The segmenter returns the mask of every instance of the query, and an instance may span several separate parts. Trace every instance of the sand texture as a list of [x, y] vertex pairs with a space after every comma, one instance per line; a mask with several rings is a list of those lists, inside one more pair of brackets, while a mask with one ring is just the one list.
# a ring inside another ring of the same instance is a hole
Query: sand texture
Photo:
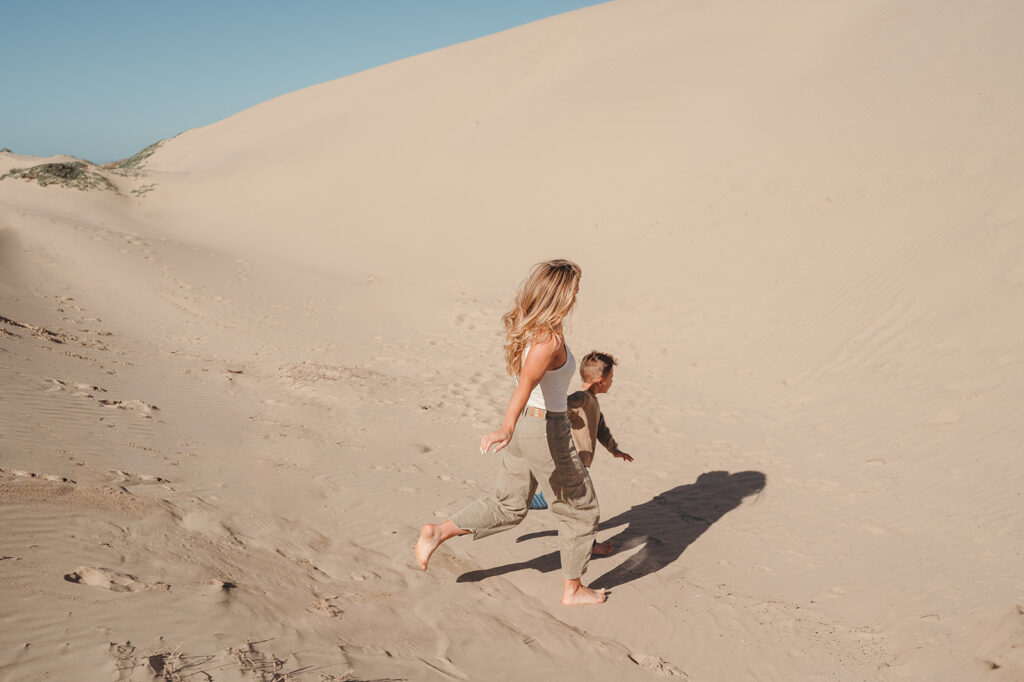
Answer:
[[[1024, 680], [1023, 463], [1024, 353], [1024, 4], [1008, 1], [780, 2], [617, 0], [298, 91], [158, 144], [120, 165], [67, 167], [77, 160], [0, 154], [0, 173], [57, 165], [0, 179], [0, 680], [779, 680]], [[598, 451], [592, 471], [603, 514], [598, 540], [614, 539], [616, 552], [592, 562], [585, 580], [612, 593], [601, 607], [564, 608], [551, 512], [531, 512], [519, 528], [486, 540], [452, 539], [421, 572], [411, 554], [420, 525], [444, 518], [492, 487], [498, 459], [478, 453], [479, 435], [499, 425], [512, 386], [502, 367], [500, 316], [531, 264], [555, 256], [580, 262], [585, 274], [567, 340], [578, 355], [596, 347], [619, 356], [614, 389], [601, 400], [611, 429], [633, 464]]]

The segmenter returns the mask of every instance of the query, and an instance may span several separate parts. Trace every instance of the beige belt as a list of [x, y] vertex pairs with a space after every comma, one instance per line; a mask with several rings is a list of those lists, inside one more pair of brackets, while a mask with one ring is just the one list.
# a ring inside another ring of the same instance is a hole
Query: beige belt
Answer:
[[524, 411], [524, 415], [539, 418], [546, 418], [547, 411], [543, 409], [534, 407], [526, 407]]

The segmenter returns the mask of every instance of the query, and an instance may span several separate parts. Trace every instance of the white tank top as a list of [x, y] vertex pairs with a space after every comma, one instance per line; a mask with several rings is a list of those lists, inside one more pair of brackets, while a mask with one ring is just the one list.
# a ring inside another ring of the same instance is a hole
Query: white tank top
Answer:
[[[559, 368], [546, 371], [538, 385], [533, 389], [527, 402], [527, 407], [535, 407], [553, 412], [563, 412], [567, 410], [567, 396], [569, 384], [576, 370], [576, 361], [568, 345], [564, 344], [566, 352], [566, 360]], [[531, 346], [527, 345], [523, 358], [524, 365]], [[518, 376], [516, 381], [518, 385]]]

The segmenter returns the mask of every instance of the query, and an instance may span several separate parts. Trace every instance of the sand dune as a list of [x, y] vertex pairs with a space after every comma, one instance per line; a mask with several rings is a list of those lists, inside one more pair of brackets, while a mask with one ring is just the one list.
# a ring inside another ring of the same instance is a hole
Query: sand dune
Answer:
[[[0, 679], [455, 679], [1016, 680], [1024, 676], [1020, 432], [1024, 378], [1024, 151], [1021, 10], [1017, 3], [680, 3], [667, 0], [617, 0], [298, 91], [163, 142], [126, 164], [82, 169], [110, 184], [87, 190], [15, 176], [0, 182]], [[585, 277], [568, 342], [579, 352], [598, 347], [620, 356], [614, 391], [601, 400], [618, 441], [637, 459], [630, 465], [598, 453], [593, 474], [614, 556], [594, 561], [586, 579], [613, 592], [605, 607], [572, 610], [558, 605], [557, 545], [546, 512], [531, 513], [520, 529], [482, 542], [454, 541], [439, 549], [428, 574], [415, 569], [411, 549], [419, 524], [447, 516], [492, 484], [496, 461], [476, 453], [478, 435], [499, 420], [511, 385], [502, 372], [499, 317], [529, 264], [557, 255], [581, 262]], [[34, 159], [4, 152], [0, 173], [73, 158]]]

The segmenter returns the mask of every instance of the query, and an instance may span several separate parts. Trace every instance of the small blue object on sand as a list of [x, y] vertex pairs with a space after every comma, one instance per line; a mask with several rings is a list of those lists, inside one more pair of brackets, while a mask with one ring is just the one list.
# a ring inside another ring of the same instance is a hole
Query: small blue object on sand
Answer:
[[538, 491], [534, 496], [530, 504], [530, 509], [538, 510], [539, 509], [547, 509], [548, 505], [542, 491]]

